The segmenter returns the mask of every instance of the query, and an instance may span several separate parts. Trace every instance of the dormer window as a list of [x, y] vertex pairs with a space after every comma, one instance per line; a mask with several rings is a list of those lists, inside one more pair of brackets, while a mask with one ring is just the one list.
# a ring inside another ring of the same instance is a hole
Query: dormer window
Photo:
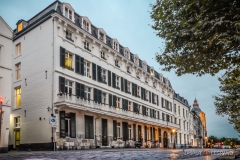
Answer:
[[139, 64], [138, 59], [138, 57], [135, 57], [134, 59], [134, 63], [138, 65]]
[[113, 47], [117, 52], [118, 50], [118, 43], [114, 42], [113, 43]]
[[89, 28], [90, 25], [89, 24], [86, 20], [83, 20], [83, 29], [89, 32], [90, 31]]
[[142, 67], [144, 71], [147, 71], [147, 66], [145, 62], [142, 62]]
[[150, 71], [151, 76], [152, 75], [154, 75], [154, 70], [152, 68]]
[[72, 11], [70, 10], [66, 7], [65, 8], [65, 17], [70, 18], [68, 19], [72, 20]]
[[19, 32], [23, 29], [23, 25], [22, 22], [18, 24], [17, 27], [17, 31]]
[[99, 39], [102, 41], [104, 41], [104, 34], [100, 32], [99, 35]]
[[130, 55], [128, 50], [125, 50], [124, 55], [127, 59], [130, 59]]

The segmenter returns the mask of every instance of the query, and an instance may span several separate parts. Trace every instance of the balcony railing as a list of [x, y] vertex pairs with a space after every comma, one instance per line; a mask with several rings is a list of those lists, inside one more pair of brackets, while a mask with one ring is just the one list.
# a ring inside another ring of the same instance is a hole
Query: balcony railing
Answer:
[[116, 108], [107, 104], [98, 103], [92, 100], [88, 100], [83, 98], [77, 97], [73, 95], [71, 96], [64, 94], [58, 94], [58, 98], [56, 103], [54, 104], [58, 106], [61, 105], [66, 105], [72, 108], [73, 108], [90, 111], [93, 112], [106, 115], [117, 117], [125, 119], [133, 120], [159, 126], [173, 128], [179, 128], [179, 125], [177, 124], [172, 123], [164, 121], [165, 120], [154, 118], [150, 118], [152, 117], [142, 115], [141, 113], [139, 114], [132, 111], [128, 111], [124, 110], [121, 108]]

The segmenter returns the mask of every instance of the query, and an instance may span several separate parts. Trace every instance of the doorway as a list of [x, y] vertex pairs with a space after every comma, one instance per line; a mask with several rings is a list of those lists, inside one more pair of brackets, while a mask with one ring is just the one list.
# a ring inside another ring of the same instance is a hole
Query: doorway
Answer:
[[107, 119], [102, 119], [102, 146], [107, 146]]
[[15, 133], [15, 148], [19, 148], [20, 144], [20, 130], [16, 130]]
[[163, 147], [165, 148], [169, 147], [167, 146], [168, 144], [167, 133], [168, 132], [164, 131], [163, 136]]

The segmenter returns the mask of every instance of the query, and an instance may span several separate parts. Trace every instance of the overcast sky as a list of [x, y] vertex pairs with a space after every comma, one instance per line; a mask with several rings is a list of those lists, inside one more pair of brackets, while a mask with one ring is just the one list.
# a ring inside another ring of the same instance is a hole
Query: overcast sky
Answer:
[[[207, 75], [201, 77], [197, 77], [193, 75], [186, 75], [179, 77], [173, 72], [165, 72], [161, 71], [161, 66], [155, 61], [154, 56], [156, 52], [161, 53], [160, 49], [163, 47], [163, 40], [156, 36], [150, 25], [153, 23], [150, 17], [150, 13], [151, 9], [149, 5], [156, 0], [82, 0], [66, 0], [65, 2], [70, 3], [77, 13], [82, 16], [87, 16], [96, 27], [103, 28], [110, 37], [118, 39], [121, 45], [129, 48], [132, 53], [137, 54], [142, 60], [146, 60], [147, 63], [160, 73], [163, 73], [164, 76], [170, 79], [173, 89], [182, 96], [188, 100], [189, 104], [192, 105], [196, 94], [196, 97], [199, 103], [201, 110], [206, 113], [208, 135], [214, 135], [218, 137], [238, 137], [237, 133], [229, 123], [226, 116], [222, 117], [215, 114], [215, 109], [213, 97], [211, 96], [219, 94], [219, 83], [217, 79], [220, 74], [214, 77]], [[0, 0], [0, 16], [2, 16], [12, 29], [15, 29], [17, 21], [21, 19], [28, 20], [53, 2], [53, 0], [43, 0], [39, 1], [27, 0]]]

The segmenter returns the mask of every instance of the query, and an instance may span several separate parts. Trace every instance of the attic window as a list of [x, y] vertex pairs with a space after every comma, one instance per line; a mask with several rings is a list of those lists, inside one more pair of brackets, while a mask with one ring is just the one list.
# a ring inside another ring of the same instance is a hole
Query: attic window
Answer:
[[84, 29], [89, 32], [89, 26], [90, 26], [88, 22], [85, 20], [83, 20], [83, 29]]
[[138, 65], [139, 64], [137, 56], [136, 58], [135, 56], [134, 63]]
[[125, 54], [124, 52], [126, 58], [129, 59], [130, 59], [130, 55], [128, 51], [129, 50], [125, 50]]
[[65, 17], [70, 18], [68, 19], [72, 20], [72, 11], [70, 10], [66, 7], [65, 8]]
[[23, 28], [22, 22], [20, 23], [19, 23], [17, 27], [17, 31], [20, 32]]
[[104, 41], [104, 34], [100, 32], [99, 35], [99, 39], [102, 41]]
[[118, 43], [114, 41], [113, 44], [113, 49], [117, 51], [118, 51]]
[[154, 70], [152, 68], [150, 71], [151, 76], [152, 75], [154, 74]]

